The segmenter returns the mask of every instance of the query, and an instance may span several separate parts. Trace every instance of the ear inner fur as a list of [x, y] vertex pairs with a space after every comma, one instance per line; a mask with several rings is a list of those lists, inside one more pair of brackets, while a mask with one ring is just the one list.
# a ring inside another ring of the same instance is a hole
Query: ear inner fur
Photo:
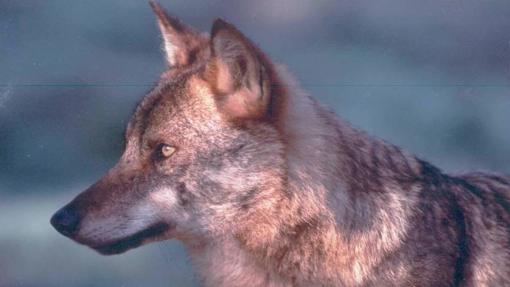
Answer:
[[266, 117], [272, 94], [268, 92], [271, 84], [270, 78], [267, 74], [268, 68], [265, 66], [268, 62], [260, 60], [264, 57], [261, 51], [238, 30], [232, 25], [220, 19], [214, 22], [211, 34], [210, 46], [212, 58], [209, 62], [207, 70], [214, 75], [212, 78], [217, 94], [218, 104], [221, 110], [229, 117], [234, 119], [259, 118]]

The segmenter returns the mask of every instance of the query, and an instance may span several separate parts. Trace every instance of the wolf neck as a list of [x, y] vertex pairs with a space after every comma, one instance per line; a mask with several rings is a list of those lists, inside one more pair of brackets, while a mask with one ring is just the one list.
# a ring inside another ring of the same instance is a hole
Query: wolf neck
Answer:
[[[340, 213], [350, 217], [352, 212], [356, 212], [352, 206], [344, 206], [351, 203], [353, 199], [361, 199], [365, 193], [386, 194], [392, 191], [392, 184], [401, 186], [403, 182], [410, 181], [419, 173], [419, 167], [418, 160], [413, 156], [390, 144], [370, 136], [363, 132], [354, 128], [315, 101], [302, 91], [293, 79], [284, 69], [280, 67], [279, 74], [288, 88], [287, 103], [285, 110], [285, 117], [281, 123], [287, 146], [287, 157], [289, 184], [292, 193], [302, 196], [310, 196], [328, 209], [334, 208], [335, 220], [341, 219]], [[341, 206], [345, 211], [338, 211]]]
[[[297, 276], [312, 281], [316, 280], [314, 270], [327, 270], [331, 276], [320, 280], [360, 284], [369, 277], [373, 266], [379, 262], [378, 256], [397, 247], [406, 233], [408, 218], [413, 214], [413, 204], [418, 188], [411, 184], [419, 171], [417, 160], [399, 149], [380, 140], [374, 139], [337, 118], [299, 89], [293, 80], [280, 68], [279, 75], [284, 81], [288, 91], [284, 116], [280, 123], [287, 145], [288, 193], [292, 196], [280, 207], [280, 234], [270, 242], [248, 243], [247, 247], [274, 270], [291, 277]], [[298, 274], [294, 274], [293, 270], [298, 270]]]

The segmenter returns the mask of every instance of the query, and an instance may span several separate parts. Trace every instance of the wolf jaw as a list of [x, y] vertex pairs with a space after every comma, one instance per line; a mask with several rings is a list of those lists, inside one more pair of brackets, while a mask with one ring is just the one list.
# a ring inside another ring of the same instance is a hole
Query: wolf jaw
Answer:
[[130, 249], [136, 248], [145, 243], [148, 238], [156, 238], [160, 236], [169, 231], [172, 227], [165, 223], [158, 223], [152, 225], [145, 229], [127, 237], [110, 242], [99, 245], [92, 245], [91, 247], [96, 250], [100, 253], [104, 255], [112, 255], [119, 254], [125, 252]]

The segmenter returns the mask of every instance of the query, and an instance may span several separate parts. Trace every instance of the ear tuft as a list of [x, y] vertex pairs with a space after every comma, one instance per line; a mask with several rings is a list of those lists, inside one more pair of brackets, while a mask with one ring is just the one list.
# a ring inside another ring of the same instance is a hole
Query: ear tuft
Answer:
[[157, 18], [157, 22], [163, 38], [164, 50], [166, 55], [167, 61], [170, 66], [184, 66], [190, 63], [190, 55], [194, 49], [197, 49], [202, 39], [198, 32], [184, 24], [176, 17], [169, 16], [166, 12], [157, 2], [150, 0], [149, 3]]
[[149, 3], [154, 13], [156, 14], [159, 24], [163, 25], [166, 29], [170, 30], [174, 30], [174, 32], [181, 33], [185, 32], [186, 27], [185, 26], [178, 18], [170, 16], [158, 3], [152, 0], [150, 0]]

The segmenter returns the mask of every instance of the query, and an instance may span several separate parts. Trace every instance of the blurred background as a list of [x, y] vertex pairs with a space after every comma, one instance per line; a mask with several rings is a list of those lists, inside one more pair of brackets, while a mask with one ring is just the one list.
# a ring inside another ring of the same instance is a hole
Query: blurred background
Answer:
[[[0, 0], [0, 286], [197, 286], [181, 244], [172, 241], [149, 245], [118, 256], [104, 257], [59, 235], [48, 225], [51, 214], [111, 167], [121, 153], [123, 129], [136, 103], [153, 85], [165, 66], [160, 50], [160, 39], [153, 15], [146, 1], [134, 0], [88, 1], [30, 1]], [[398, 0], [390, 1], [211, 1], [159, 0], [168, 11], [201, 30], [208, 31], [214, 18], [221, 17], [234, 23], [275, 59], [286, 64], [311, 94], [355, 125], [421, 156], [447, 171], [486, 170], [510, 173], [510, 2], [469, 0], [421, 1]]]

